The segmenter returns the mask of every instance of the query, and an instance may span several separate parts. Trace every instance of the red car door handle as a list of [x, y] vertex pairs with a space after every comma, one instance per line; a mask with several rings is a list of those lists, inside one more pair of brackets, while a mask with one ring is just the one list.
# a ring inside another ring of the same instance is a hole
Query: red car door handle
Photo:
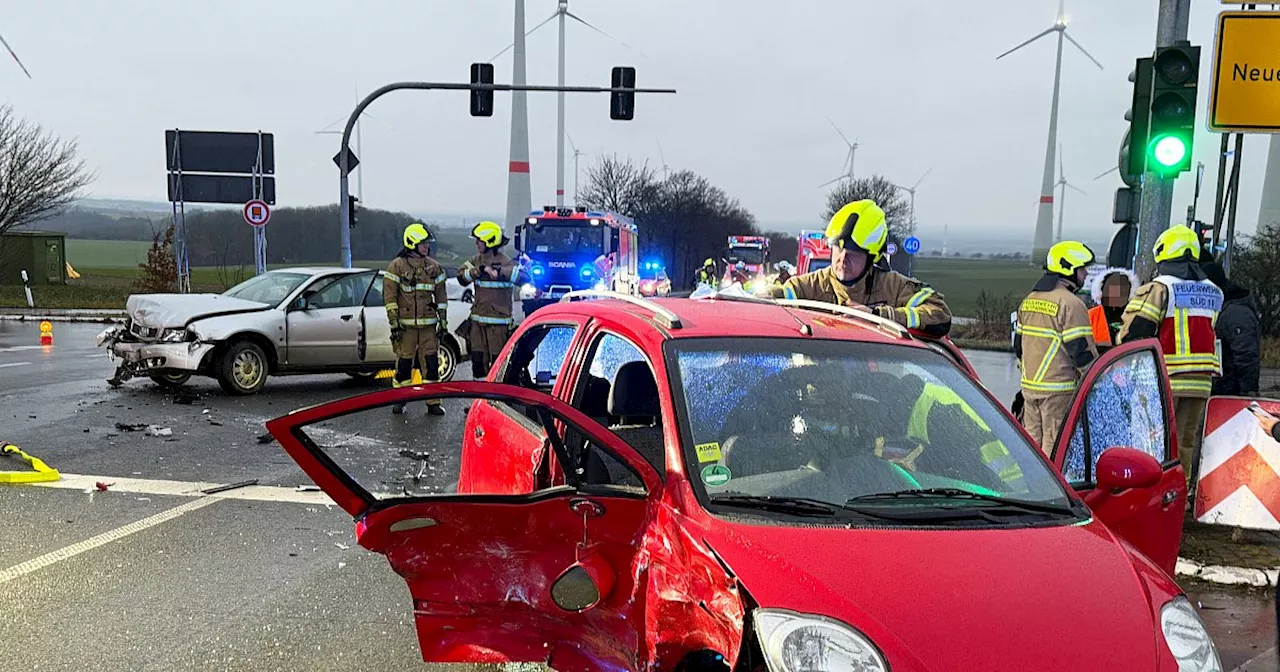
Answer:
[[1162, 503], [1164, 506], [1168, 506], [1172, 504], [1177, 498], [1177, 494], [1178, 494], [1176, 490], [1169, 490], [1165, 492], [1162, 498]]
[[353, 317], [353, 315], [342, 315], [340, 319], [344, 321], [350, 321]]
[[604, 507], [600, 504], [591, 500], [580, 498], [575, 498], [570, 500], [569, 504], [572, 511], [584, 517], [597, 517], [602, 516], [605, 512]]

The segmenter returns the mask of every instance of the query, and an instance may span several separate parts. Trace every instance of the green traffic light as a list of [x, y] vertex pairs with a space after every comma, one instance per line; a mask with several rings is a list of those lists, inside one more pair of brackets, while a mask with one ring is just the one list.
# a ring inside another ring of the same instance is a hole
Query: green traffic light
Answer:
[[1187, 153], [1187, 143], [1184, 138], [1174, 135], [1166, 135], [1156, 139], [1151, 145], [1151, 155], [1160, 166], [1171, 168], [1179, 165], [1185, 160]]

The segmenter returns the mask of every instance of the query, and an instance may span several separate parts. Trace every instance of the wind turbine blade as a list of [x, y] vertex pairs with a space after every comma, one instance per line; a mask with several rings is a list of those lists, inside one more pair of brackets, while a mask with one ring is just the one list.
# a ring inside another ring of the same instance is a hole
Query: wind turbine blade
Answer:
[[1065, 18], [1065, 0], [1060, 0], [1059, 5], [1059, 9], [1057, 15], [1057, 19], [1060, 21]]
[[583, 25], [608, 38], [614, 41], [628, 49], [634, 51], [638, 54], [647, 59], [648, 57], [642, 52], [630, 45], [616, 38], [571, 12], [566, 11], [565, 15], [577, 21]]
[[1058, 155], [1060, 166], [1059, 174], [1065, 181], [1065, 170], [1063, 156], [1063, 147], [1061, 143], [1060, 144]]
[[1104, 69], [1103, 65], [1088, 52], [1077, 42], [1071, 36], [1071, 35], [1064, 30], [1062, 35], [1075, 46], [1095, 64], [1100, 70]]
[[664, 169], [667, 165], [660, 141], [657, 143], [661, 161]]
[[839, 128], [835, 125], [833, 120], [828, 116], [827, 119], [833, 128], [840, 136], [846, 143], [852, 147], [854, 143], [851, 143]]
[[926, 171], [922, 176], [915, 184], [912, 188], [912, 192], [918, 187], [931, 172], [933, 169], [932, 167]]
[[1081, 189], [1069, 183], [1064, 182], [1064, 185], [1073, 190], [1083, 195], [1087, 195], [1087, 193]]
[[29, 79], [32, 79], [31, 75], [14, 51], [4, 39], [2, 35], [0, 35], [0, 42], [5, 48]]
[[1110, 174], [1114, 172], [1119, 172], [1119, 166], [1112, 168], [1097, 176], [1093, 180], [1095, 181]]
[[818, 188], [826, 187], [827, 186], [847, 179], [848, 175], [842, 175], [822, 184], [818, 185]]
[[1008, 55], [1030, 44], [1039, 39], [1056, 31], [1056, 28], [1051, 28], [1044, 31], [1024, 42], [998, 56], [995, 60], [999, 60]]
[[[557, 11], [545, 20], [526, 32], [525, 35], [527, 37], [531, 35], [536, 31], [553, 20], [558, 17], [559, 13]], [[496, 54], [487, 61], [491, 63], [508, 51], [514, 48], [514, 43], [512, 43]]]
[[578, 151], [575, 144], [572, 140], [571, 136], [566, 130], [566, 137], [570, 145], [572, 150], [576, 153]]

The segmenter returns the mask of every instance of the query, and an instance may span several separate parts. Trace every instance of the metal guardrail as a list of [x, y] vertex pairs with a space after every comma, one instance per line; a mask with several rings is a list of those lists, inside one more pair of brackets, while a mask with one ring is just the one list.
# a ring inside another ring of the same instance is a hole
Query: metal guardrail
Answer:
[[672, 311], [648, 299], [618, 292], [603, 290], [579, 290], [566, 293], [559, 301], [565, 304], [576, 299], [588, 299], [592, 298], [620, 300], [651, 311], [662, 325], [670, 329], [678, 329], [682, 328], [681, 318]]

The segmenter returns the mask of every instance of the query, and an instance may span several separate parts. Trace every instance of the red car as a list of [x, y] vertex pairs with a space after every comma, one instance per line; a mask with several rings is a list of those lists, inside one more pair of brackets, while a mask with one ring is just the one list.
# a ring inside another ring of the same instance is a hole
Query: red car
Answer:
[[[271, 431], [307, 474], [355, 519], [359, 544], [385, 556], [410, 587], [423, 659], [432, 662], [545, 662], [557, 670], [928, 671], [1219, 671], [1217, 652], [1197, 613], [1171, 577], [1180, 542], [1187, 489], [1177, 457], [1167, 376], [1155, 340], [1117, 346], [1088, 369], [1060, 439], [1047, 460], [948, 342], [925, 342], [889, 321], [831, 306], [730, 298], [654, 300], [620, 298], [556, 303], [525, 320], [485, 382], [457, 382], [380, 392], [301, 410], [268, 423]], [[377, 408], [376, 422], [390, 422], [386, 404], [441, 398], [462, 431], [456, 446], [425, 439], [440, 417], [406, 421], [405, 441], [442, 456], [452, 474], [438, 492], [422, 492], [390, 469], [345, 465], [370, 458], [372, 447], [330, 444], [347, 416]]]

